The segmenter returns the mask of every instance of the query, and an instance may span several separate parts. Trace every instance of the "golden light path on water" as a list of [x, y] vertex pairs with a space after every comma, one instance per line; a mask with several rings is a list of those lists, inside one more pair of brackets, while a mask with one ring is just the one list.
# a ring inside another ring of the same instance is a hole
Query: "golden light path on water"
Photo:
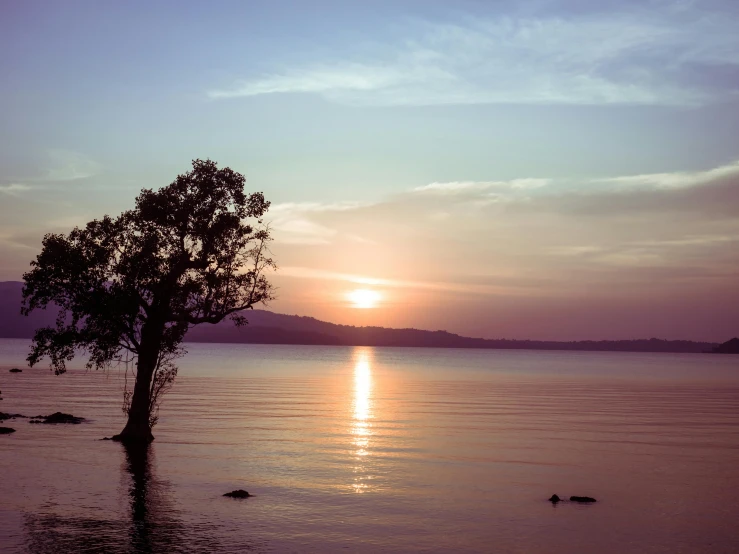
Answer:
[[372, 400], [373, 382], [371, 364], [371, 349], [356, 349], [354, 370], [353, 423], [351, 430], [353, 447], [353, 453], [355, 460], [354, 472], [355, 476], [352, 486], [355, 492], [361, 493], [369, 490], [370, 485], [367, 481], [371, 480], [372, 476], [368, 474], [367, 458], [370, 453], [369, 449], [372, 435], [373, 404]]

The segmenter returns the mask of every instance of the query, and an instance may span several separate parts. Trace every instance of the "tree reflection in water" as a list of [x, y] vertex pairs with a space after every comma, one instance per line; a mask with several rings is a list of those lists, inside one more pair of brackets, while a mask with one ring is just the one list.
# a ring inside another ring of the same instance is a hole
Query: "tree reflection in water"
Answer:
[[149, 444], [138, 446], [122, 446], [126, 461], [122, 464], [123, 478], [127, 483], [128, 509], [126, 514], [112, 513], [103, 506], [80, 508], [81, 513], [71, 515], [59, 514], [57, 505], [50, 503], [40, 506], [37, 512], [25, 514], [26, 545], [29, 552], [42, 554], [68, 552], [144, 553], [165, 552], [197, 552], [218, 550], [218, 545], [211, 536], [193, 536], [187, 529], [171, 502], [169, 484], [157, 478], [154, 471], [154, 446]]
[[152, 444], [130, 444], [124, 446], [126, 461], [126, 467], [131, 479], [129, 487], [130, 505], [130, 544], [132, 551], [137, 553], [166, 552], [182, 549], [177, 544], [178, 539], [182, 537], [182, 525], [167, 502], [167, 485], [156, 478], [152, 470], [154, 456]]

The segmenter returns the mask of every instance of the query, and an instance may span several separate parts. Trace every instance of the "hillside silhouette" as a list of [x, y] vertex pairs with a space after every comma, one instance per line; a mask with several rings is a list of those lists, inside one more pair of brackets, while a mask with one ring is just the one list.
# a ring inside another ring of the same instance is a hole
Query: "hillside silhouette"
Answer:
[[[237, 327], [229, 320], [213, 325], [200, 326], [189, 330], [187, 342], [318, 345], [421, 347], [454, 348], [551, 350], [696, 353], [711, 352], [719, 343], [672, 340], [650, 339], [589, 341], [553, 341], [490, 339], [466, 337], [444, 331], [431, 331], [415, 329], [399, 329], [379, 327], [360, 327], [330, 323], [303, 316], [280, 314], [264, 310], [253, 310], [246, 313], [249, 324], [243, 327]], [[28, 318], [20, 315], [22, 282], [0, 282], [0, 338], [31, 338], [36, 328], [52, 324], [56, 315], [55, 311], [33, 312]]]
[[739, 338], [735, 337], [716, 347], [713, 350], [714, 353], [723, 354], [739, 354]]

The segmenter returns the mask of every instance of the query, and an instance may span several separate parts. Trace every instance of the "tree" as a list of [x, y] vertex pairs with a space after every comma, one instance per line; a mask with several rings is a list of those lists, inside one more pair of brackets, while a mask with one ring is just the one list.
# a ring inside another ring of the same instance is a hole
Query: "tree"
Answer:
[[128, 420], [122, 432], [113, 439], [129, 442], [148, 442], [154, 439], [150, 428], [156, 421], [159, 396], [171, 385], [177, 370], [172, 361], [184, 353], [180, 346], [189, 328], [199, 324], [216, 324], [230, 316], [239, 327], [247, 322], [242, 312], [273, 299], [273, 288], [264, 273], [276, 267], [269, 255], [270, 231], [261, 219], [270, 206], [261, 193], [244, 194], [244, 176], [228, 168], [219, 169], [214, 161], [194, 160], [191, 171], [179, 176], [169, 185], [157, 191], [143, 189], [137, 198], [135, 207], [114, 219], [107, 215], [65, 234], [46, 234], [42, 250], [24, 277], [23, 314], [52, 305], [60, 308], [54, 326], [36, 330], [28, 360], [31, 367], [47, 356], [56, 374], [65, 373], [66, 365], [80, 349], [88, 355], [87, 368], [103, 369], [117, 363], [132, 362], [136, 368], [134, 389], [128, 400]]

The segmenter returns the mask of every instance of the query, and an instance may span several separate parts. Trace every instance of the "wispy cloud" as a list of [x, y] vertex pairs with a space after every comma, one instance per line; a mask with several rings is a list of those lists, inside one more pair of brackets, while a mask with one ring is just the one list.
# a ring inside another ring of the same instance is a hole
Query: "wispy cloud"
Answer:
[[506, 181], [465, 181], [443, 182], [435, 182], [414, 188], [413, 192], [426, 193], [457, 194], [494, 189], [534, 189], [546, 186], [552, 182], [550, 179], [534, 178], [523, 178]]
[[600, 246], [590, 245], [575, 245], [571, 246], [556, 246], [549, 249], [549, 252], [554, 255], [561, 256], [583, 256], [590, 255], [601, 252], [604, 249]]
[[675, 238], [627, 241], [621, 242], [617, 240], [601, 245], [588, 245], [558, 246], [549, 249], [549, 254], [563, 257], [578, 258], [592, 265], [636, 267], [640, 266], [655, 267], [674, 267], [678, 273], [681, 266], [685, 264], [684, 256], [691, 251], [694, 255], [703, 252], [711, 255], [726, 248], [735, 248], [739, 241], [739, 235], [683, 235], [678, 231]]
[[284, 74], [270, 75], [256, 81], [245, 81], [238, 83], [231, 89], [209, 91], [209, 98], [217, 99], [254, 96], [263, 94], [286, 93], [330, 93], [334, 91], [371, 91], [379, 88], [392, 87], [407, 81], [408, 77], [395, 68], [374, 67], [370, 65], [356, 64], [351, 63], [338, 67], [323, 67], [319, 66], [306, 70], [291, 71]]
[[274, 204], [269, 208], [270, 215], [280, 215], [298, 213], [343, 211], [350, 210], [367, 204], [353, 201], [345, 201], [341, 202], [330, 202], [326, 203], [314, 202], [282, 203]]
[[667, 246], [671, 247], [698, 246], [706, 246], [731, 242], [739, 242], [739, 235], [730, 236], [724, 235], [686, 235], [685, 237], [677, 239], [657, 240], [652, 240], [637, 242], [637, 245], [649, 247], [662, 247]]
[[735, 176], [739, 176], [739, 159], [733, 163], [703, 171], [662, 173], [636, 175], [599, 179], [599, 182], [623, 185], [648, 186], [659, 188], [681, 188], [694, 186], [711, 182], [726, 177]]
[[355, 53], [350, 44], [331, 60], [297, 66], [282, 62], [283, 69], [268, 74], [250, 76], [227, 87], [209, 90], [208, 95], [212, 100], [282, 93], [311, 93], [342, 103], [373, 105], [414, 105], [491, 103], [566, 104], [625, 104], [695, 106], [738, 94], [737, 80], [726, 82], [726, 71], [736, 76], [739, 71], [739, 37], [731, 17], [704, 10], [701, 3], [675, 5], [657, 1], [647, 6], [620, 6], [618, 11], [583, 14], [496, 15], [464, 20], [457, 23], [409, 22], [404, 40], [392, 44], [382, 43]]
[[664, 173], [592, 179], [590, 187], [577, 187], [573, 190], [548, 196], [541, 195], [525, 205], [527, 209], [551, 211], [556, 210], [564, 214], [600, 217], [636, 217], [642, 214], [671, 214], [675, 217], [683, 217], [688, 214], [704, 218], [712, 217], [720, 220], [726, 218], [739, 218], [739, 161], [704, 171]]
[[533, 289], [526, 287], [517, 287], [509, 285], [473, 284], [446, 282], [391, 279], [375, 278], [352, 274], [321, 270], [307, 267], [289, 266], [280, 268], [280, 275], [288, 277], [306, 279], [338, 281], [361, 285], [383, 288], [396, 288], [409, 289], [417, 291], [432, 291], [490, 295], [495, 294], [516, 294], [517, 292], [531, 294]]
[[54, 182], [62, 182], [80, 180], [96, 175], [101, 169], [100, 164], [81, 153], [69, 150], [61, 149], [53, 149], [48, 152], [50, 163], [50, 167], [42, 178], [43, 181]]
[[98, 174], [102, 168], [100, 164], [84, 154], [75, 151], [64, 149], [52, 149], [39, 153], [38, 166], [42, 168], [39, 173], [13, 177], [9, 179], [16, 179], [20, 181], [0, 186], [0, 192], [13, 193], [23, 192], [32, 188], [39, 189], [55, 183], [62, 183], [83, 180]]
[[279, 241], [286, 244], [295, 244], [314, 245], [329, 244], [337, 234], [336, 230], [311, 220], [310, 215], [332, 212], [340, 212], [355, 209], [362, 204], [355, 202], [319, 203], [311, 202], [305, 203], [286, 203], [276, 204], [270, 207], [267, 218]]
[[26, 237], [19, 237], [18, 235], [11, 233], [0, 233], [0, 244], [13, 249], [38, 251], [40, 241], [36, 240], [29, 244], [26, 239]]
[[0, 185], [0, 193], [3, 194], [14, 196], [27, 191], [31, 189], [29, 185], [22, 183], [12, 183], [5, 185]]

